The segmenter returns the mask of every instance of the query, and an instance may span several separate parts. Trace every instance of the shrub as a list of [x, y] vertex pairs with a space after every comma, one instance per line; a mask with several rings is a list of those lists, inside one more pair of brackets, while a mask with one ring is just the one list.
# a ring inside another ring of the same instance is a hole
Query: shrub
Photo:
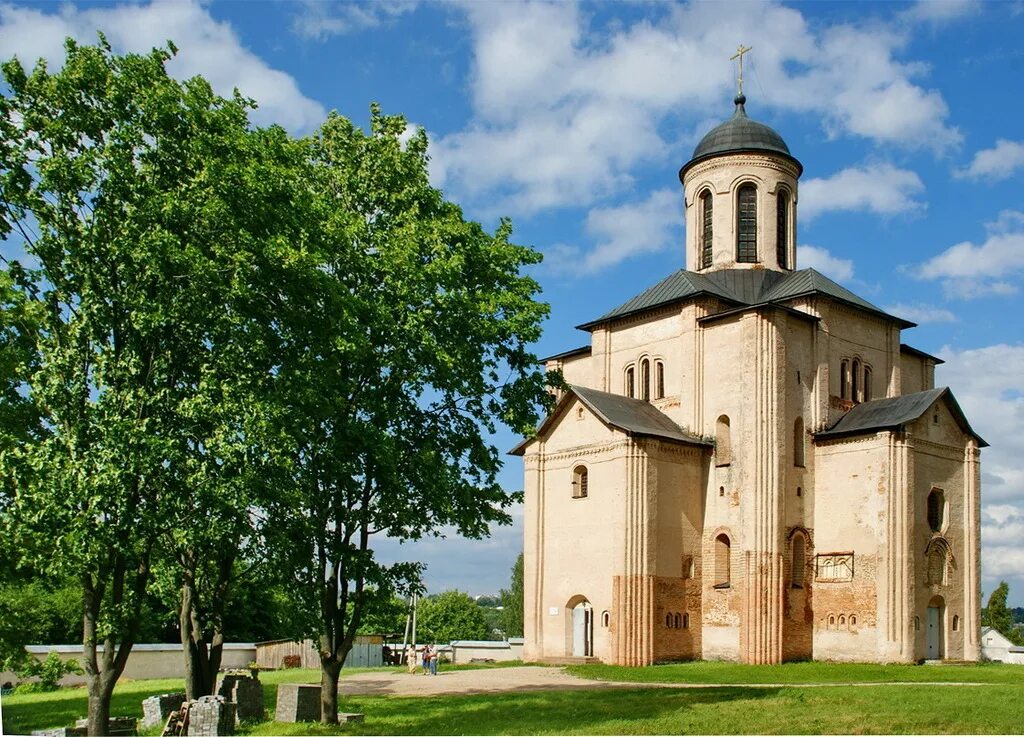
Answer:
[[32, 658], [16, 674], [22, 679], [37, 677], [37, 682], [19, 684], [16, 691], [20, 693], [45, 692], [54, 691], [59, 688], [59, 681], [67, 674], [79, 674], [83, 672], [76, 660], [63, 661], [55, 651], [51, 651], [42, 662]]
[[287, 655], [282, 658], [282, 667], [286, 669], [301, 667], [301, 656], [297, 655]]

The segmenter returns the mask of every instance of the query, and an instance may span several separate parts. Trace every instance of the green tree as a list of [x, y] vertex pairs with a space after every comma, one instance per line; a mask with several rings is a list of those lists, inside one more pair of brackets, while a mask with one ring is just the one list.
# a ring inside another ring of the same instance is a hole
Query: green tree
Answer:
[[484, 613], [473, 598], [463, 592], [452, 590], [434, 596], [421, 599], [418, 608], [418, 638], [421, 642], [446, 643], [456, 640], [488, 640], [488, 630]]
[[4, 511], [25, 560], [43, 574], [72, 577], [81, 584], [84, 660], [89, 696], [89, 734], [106, 734], [111, 693], [142, 627], [153, 570], [165, 548], [180, 566], [222, 564], [213, 554], [189, 561], [181, 551], [203, 550], [204, 541], [173, 531], [205, 525], [208, 510], [231, 510], [229, 523], [213, 519], [216, 534], [236, 547], [243, 538], [236, 521], [252, 501], [242, 468], [248, 442], [237, 418], [249, 407], [246, 381], [260, 373], [263, 352], [250, 353], [248, 305], [256, 302], [251, 274], [259, 273], [265, 239], [239, 225], [265, 204], [246, 200], [244, 193], [275, 186], [255, 173], [249, 179], [237, 175], [249, 153], [248, 100], [218, 98], [202, 78], [179, 84], [165, 72], [174, 47], [144, 55], [115, 56], [103, 38], [95, 48], [67, 42], [64, 68], [52, 74], [41, 61], [29, 75], [15, 59], [2, 65], [7, 94], [0, 98], [0, 231], [8, 254], [22, 248], [28, 256], [25, 265], [9, 257], [5, 273], [36, 319], [34, 348], [38, 356], [22, 378], [47, 431], [0, 457], [5, 482], [12, 495]]
[[983, 611], [983, 623], [994, 628], [1015, 643], [1019, 644], [1020, 636], [1014, 628], [1013, 614], [1007, 606], [1007, 601], [1009, 588], [1007, 582], [1001, 581], [989, 597], [987, 605]]
[[524, 555], [520, 553], [511, 571], [510, 589], [501, 589], [502, 617], [502, 627], [506, 638], [513, 637], [522, 637], [524, 632], [523, 607], [524, 584], [523, 577]]
[[317, 638], [322, 666], [322, 720], [337, 722], [337, 676], [366, 613], [369, 590], [406, 595], [418, 587], [420, 564], [381, 565], [373, 556], [373, 535], [410, 540], [451, 528], [468, 537], [486, 536], [490, 525], [510, 523], [509, 506], [521, 497], [503, 490], [496, 481], [501, 455], [486, 438], [499, 421], [520, 432], [531, 431], [538, 418], [538, 404], [546, 400], [544, 377], [527, 345], [537, 340], [547, 307], [534, 300], [539, 286], [520, 271], [541, 259], [533, 250], [512, 244], [507, 221], [492, 236], [428, 184], [426, 135], [421, 131], [408, 138], [405, 119], [385, 116], [373, 108], [369, 133], [333, 114], [310, 143], [316, 171], [309, 184], [320, 196], [318, 217], [310, 219], [307, 247], [289, 263], [296, 273], [282, 278], [276, 297], [280, 337], [276, 419], [280, 432], [281, 490], [267, 526], [291, 543], [270, 546], [287, 554], [275, 563], [296, 595], [296, 609], [306, 613], [306, 634]]

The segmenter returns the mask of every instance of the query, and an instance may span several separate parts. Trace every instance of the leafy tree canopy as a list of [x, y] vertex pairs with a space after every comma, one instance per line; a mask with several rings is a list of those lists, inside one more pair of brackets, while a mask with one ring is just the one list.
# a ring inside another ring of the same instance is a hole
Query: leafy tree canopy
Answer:
[[420, 642], [447, 643], [456, 640], [488, 640], [488, 629], [483, 611], [469, 594], [453, 590], [420, 600], [418, 610], [418, 631], [417, 638]]

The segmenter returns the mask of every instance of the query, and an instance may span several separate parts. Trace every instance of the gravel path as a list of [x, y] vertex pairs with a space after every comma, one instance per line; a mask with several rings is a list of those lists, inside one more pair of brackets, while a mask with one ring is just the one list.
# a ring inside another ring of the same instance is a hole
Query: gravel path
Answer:
[[854, 683], [771, 683], [739, 684], [647, 683], [602, 681], [579, 678], [568, 674], [562, 668], [531, 666], [476, 670], [444, 671], [442, 667], [437, 676], [389, 672], [365, 672], [343, 678], [339, 685], [340, 693], [350, 695], [378, 695], [423, 696], [445, 694], [473, 694], [560, 689], [654, 688], [786, 688], [867, 686], [980, 686], [985, 684], [944, 682]]

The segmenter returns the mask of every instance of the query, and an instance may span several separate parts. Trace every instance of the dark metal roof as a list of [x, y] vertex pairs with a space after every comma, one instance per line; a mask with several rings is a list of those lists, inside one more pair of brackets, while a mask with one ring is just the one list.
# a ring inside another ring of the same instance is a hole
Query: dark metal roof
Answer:
[[566, 393], [538, 429], [534, 438], [527, 438], [508, 452], [512, 455], [523, 455], [526, 446], [537, 437], [543, 435], [562, 411], [572, 396], [576, 397], [605, 424], [633, 435], [653, 437], [683, 443], [711, 446], [710, 442], [686, 432], [667, 416], [647, 401], [626, 397], [576, 385], [570, 385]]
[[901, 353], [905, 353], [923, 358], [931, 361], [938, 365], [945, 363], [946, 362], [942, 359], [910, 346], [906, 344], [901, 343], [900, 346]]
[[679, 174], [681, 181], [689, 168], [699, 161], [721, 154], [749, 151], [766, 151], [782, 155], [794, 162], [802, 174], [802, 164], [791, 155], [788, 147], [780, 135], [767, 125], [750, 119], [745, 110], [746, 96], [740, 95], [734, 101], [736, 108], [733, 117], [716, 127], [706, 134], [697, 145], [689, 162], [682, 167]]
[[545, 363], [554, 360], [559, 360], [572, 357], [591, 354], [592, 350], [592, 345], [587, 345], [538, 359], [538, 363]]
[[608, 322], [670, 304], [682, 302], [700, 295], [712, 295], [738, 306], [751, 306], [783, 302], [804, 296], [821, 295], [856, 307], [896, 322], [902, 327], [914, 327], [912, 323], [890, 315], [811, 268], [793, 272], [783, 272], [765, 269], [725, 269], [703, 274], [684, 270], [677, 271], [635, 297], [593, 321], [579, 325], [579, 329], [588, 330]]
[[816, 433], [815, 437], [824, 439], [866, 433], [886, 429], [898, 429], [921, 418], [936, 401], [943, 399], [963, 430], [977, 440], [980, 447], [988, 447], [987, 443], [972, 429], [965, 416], [948, 387], [941, 387], [898, 397], [874, 400], [856, 405], [825, 431]]

